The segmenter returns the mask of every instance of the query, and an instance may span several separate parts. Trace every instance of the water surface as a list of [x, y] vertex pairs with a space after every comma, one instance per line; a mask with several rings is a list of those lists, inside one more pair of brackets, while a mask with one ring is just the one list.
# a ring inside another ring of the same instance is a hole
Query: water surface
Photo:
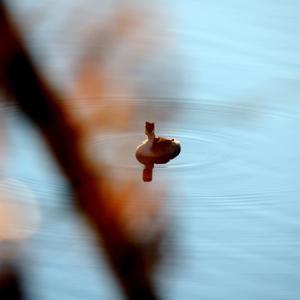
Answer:
[[[164, 1], [165, 8], [171, 7], [176, 20], [168, 24], [166, 32], [175, 36], [177, 48], [169, 58], [178, 62], [178, 76], [156, 77], [146, 71], [127, 77], [131, 84], [139, 84], [141, 97], [130, 97], [111, 91], [107, 101], [97, 103], [107, 115], [124, 111], [130, 106], [134, 113], [124, 127], [104, 128], [89, 141], [87, 149], [94, 164], [102, 163], [110, 169], [105, 175], [119, 183], [132, 177], [137, 185], [146, 185], [151, 191], [164, 190], [165, 213], [171, 220], [173, 230], [169, 242], [172, 249], [160, 267], [157, 278], [164, 299], [216, 299], [298, 300], [300, 293], [299, 285], [300, 269], [300, 209], [299, 198], [300, 138], [299, 96], [300, 54], [300, 8], [297, 1], [275, 2], [265, 0], [242, 3], [238, 1]], [[68, 200], [69, 192], [62, 177], [52, 163], [38, 135], [13, 107], [5, 107], [8, 131], [9, 163], [9, 175], [27, 184], [35, 193], [43, 215], [41, 229], [33, 238], [28, 255], [32, 262], [27, 271], [32, 275], [28, 280], [32, 287], [28, 292], [35, 299], [118, 299], [118, 292], [104, 258], [98, 260], [93, 237], [82, 223]], [[157, 133], [180, 140], [182, 147], [180, 155], [169, 163], [155, 168], [153, 183], [144, 183], [141, 178], [142, 166], [134, 159], [135, 146], [144, 139], [143, 125], [146, 120], [155, 121]], [[71, 38], [70, 45], [58, 38], [63, 34], [49, 21], [43, 32], [37, 28], [27, 34], [32, 40], [32, 51], [45, 58], [44, 65], [51, 65], [47, 72], [69, 78], [76, 55], [72, 51], [72, 46], [77, 45]], [[150, 89], [162, 82], [169, 88]], [[23, 7], [16, 5], [16, 13], [25, 12]], [[58, 9], [52, 6], [53, 16], [58, 17]], [[174, 87], [180, 82], [180, 94]], [[68, 62], [61, 62], [69, 52]], [[68, 2], [60, 6], [66, 11]], [[90, 13], [88, 9], [84, 16], [88, 18]], [[167, 74], [171, 70], [166, 62]], [[78, 281], [83, 285], [76, 289]]]

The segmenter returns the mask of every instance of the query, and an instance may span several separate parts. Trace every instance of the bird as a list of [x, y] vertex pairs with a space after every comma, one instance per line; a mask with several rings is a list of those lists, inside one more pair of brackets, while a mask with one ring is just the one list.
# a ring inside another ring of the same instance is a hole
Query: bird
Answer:
[[152, 171], [154, 167], [154, 164], [165, 164], [170, 160], [176, 157], [180, 153], [181, 149], [180, 142], [173, 138], [156, 137], [155, 132], [155, 123], [146, 121], [145, 124], [145, 134], [148, 138], [136, 148], [136, 156], [137, 160], [145, 166], [143, 176], [144, 181], [152, 181]]

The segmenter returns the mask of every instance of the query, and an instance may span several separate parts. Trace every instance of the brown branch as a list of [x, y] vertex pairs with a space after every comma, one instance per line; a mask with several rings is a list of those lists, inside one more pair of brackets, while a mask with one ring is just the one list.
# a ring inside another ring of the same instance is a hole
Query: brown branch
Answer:
[[4, 91], [16, 101], [22, 110], [42, 133], [46, 140], [54, 156], [71, 185], [74, 192], [77, 205], [92, 225], [104, 248], [110, 263], [128, 299], [158, 299], [152, 283], [153, 252], [157, 249], [159, 237], [149, 245], [142, 246], [129, 240], [121, 226], [118, 216], [114, 216], [114, 212], [109, 200], [112, 195], [101, 176], [87, 162], [81, 150], [83, 124], [72, 121], [63, 104], [35, 68], [17, 31], [5, 9], [3, 3], [0, 1], [0, 35], [1, 39], [0, 60], [0, 83]]

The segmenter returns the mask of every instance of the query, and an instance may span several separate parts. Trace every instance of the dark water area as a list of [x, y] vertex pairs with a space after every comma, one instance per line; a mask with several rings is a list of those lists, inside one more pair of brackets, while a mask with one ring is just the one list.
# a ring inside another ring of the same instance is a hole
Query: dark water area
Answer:
[[[226, 1], [221, 3], [202, 1], [176, 1], [173, 7], [177, 22], [168, 24], [166, 35], [174, 33], [177, 47], [170, 57], [181, 62], [174, 67], [166, 58], [149, 60], [146, 64], [163, 65], [167, 74], [180, 69], [176, 83], [171, 75], [165, 80], [159, 69], [140, 71], [140, 65], [128, 75], [129, 86], [138, 85], [137, 96], [129, 97], [127, 93], [113, 90], [104, 97], [79, 95], [79, 99], [93, 110], [99, 110], [104, 121], [99, 131], [87, 138], [85, 151], [91, 162], [108, 181], [113, 181], [116, 192], [129, 181], [133, 186], [138, 201], [131, 204], [141, 210], [150, 203], [154, 194], [163, 207], [160, 217], [169, 221], [169, 235], [165, 242], [165, 254], [156, 274], [156, 281], [163, 299], [217, 299], [298, 300], [300, 296], [300, 206], [299, 199], [300, 137], [299, 82], [300, 78], [299, 5], [296, 1], [277, 3], [254, 1], [242, 5], [236, 1]], [[3, 176], [14, 178], [13, 184], [18, 188], [16, 181], [24, 183], [34, 196], [31, 204], [39, 209], [38, 228], [28, 241], [25, 248], [28, 293], [33, 300], [104, 299], [122, 299], [104, 256], [99, 258], [94, 237], [72, 205], [70, 191], [37, 132], [14, 105], [3, 104], [0, 111], [5, 115], [7, 134], [7, 160], [1, 171]], [[62, 78], [67, 82], [77, 56], [73, 46], [79, 43], [75, 38], [62, 42], [59, 30], [50, 21], [41, 29], [33, 29], [26, 34], [32, 39], [32, 51], [47, 59], [38, 63], [45, 66], [53, 83]], [[148, 120], [155, 121], [157, 135], [178, 139], [181, 143], [181, 154], [167, 164], [155, 166], [152, 182], [143, 182], [141, 177], [143, 166], [135, 159], [135, 149], [144, 139], [144, 123]], [[64, 63], [54, 55], [62, 49], [70, 61]], [[43, 42], [47, 39], [57, 41], [48, 48]], [[110, 75], [115, 79], [122, 75], [117, 72]], [[20, 6], [15, 13], [27, 12]], [[171, 4], [163, 0], [163, 8]], [[54, 10], [53, 15], [59, 19], [59, 13]], [[159, 85], [161, 81], [165, 83], [165, 89]]]

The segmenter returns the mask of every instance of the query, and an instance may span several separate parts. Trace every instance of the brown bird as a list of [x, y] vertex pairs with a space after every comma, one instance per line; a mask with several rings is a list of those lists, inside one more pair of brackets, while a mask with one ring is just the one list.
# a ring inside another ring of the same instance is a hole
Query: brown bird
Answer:
[[137, 147], [136, 152], [136, 157], [138, 161], [145, 165], [144, 173], [143, 177], [144, 181], [152, 181], [152, 171], [155, 163], [158, 164], [165, 164], [170, 160], [174, 158], [180, 153], [181, 149], [180, 142], [175, 139], [171, 139], [160, 137], [156, 137], [154, 132], [155, 128], [155, 124], [152, 122], [145, 122], [145, 134], [147, 138], [142, 144]]

